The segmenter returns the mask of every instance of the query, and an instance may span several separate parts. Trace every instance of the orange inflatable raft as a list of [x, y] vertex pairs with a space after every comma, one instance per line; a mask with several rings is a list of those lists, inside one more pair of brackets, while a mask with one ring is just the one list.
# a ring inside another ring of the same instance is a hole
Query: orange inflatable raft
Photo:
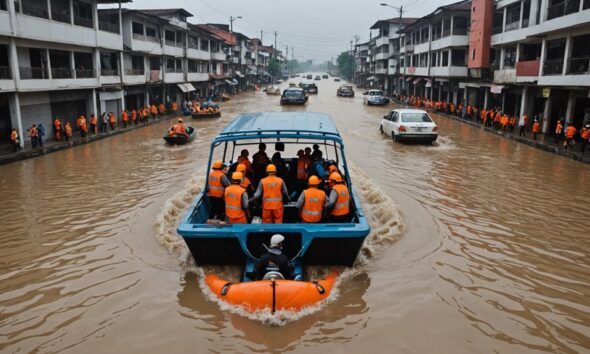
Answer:
[[305, 307], [313, 305], [327, 298], [330, 294], [335, 281], [337, 277], [337, 273], [333, 273], [324, 279], [311, 282], [288, 280], [265, 280], [237, 283], [231, 283], [212, 274], [206, 276], [205, 281], [208, 286], [215, 295], [220, 299], [230, 304], [244, 307], [247, 311], [252, 311], [268, 309], [274, 312], [280, 310], [285, 310], [298, 311]]

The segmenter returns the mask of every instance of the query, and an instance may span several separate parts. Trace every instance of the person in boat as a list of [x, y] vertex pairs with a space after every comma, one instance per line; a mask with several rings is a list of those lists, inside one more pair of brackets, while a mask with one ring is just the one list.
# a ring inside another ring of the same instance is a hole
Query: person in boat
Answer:
[[297, 155], [297, 159], [295, 168], [296, 170], [296, 178], [297, 194], [300, 194], [305, 188], [307, 181], [307, 171], [311, 162], [305, 154], [303, 150], [298, 150]]
[[330, 175], [329, 180], [331, 189], [328, 200], [328, 208], [331, 208], [329, 215], [329, 221], [336, 223], [349, 222], [350, 196], [349, 191], [341, 175], [337, 172], [334, 172]]
[[251, 200], [256, 200], [262, 198], [262, 222], [269, 224], [283, 224], [283, 213], [284, 209], [283, 200], [284, 198], [288, 199], [289, 194], [285, 183], [281, 178], [276, 176], [277, 169], [275, 165], [269, 164], [266, 169], [268, 176], [262, 179], [258, 185], [258, 187]]
[[271, 237], [270, 243], [270, 247], [266, 247], [267, 251], [266, 253], [262, 255], [256, 266], [256, 271], [258, 279], [262, 279], [264, 275], [271, 271], [280, 272], [285, 279], [291, 279], [292, 277], [293, 269], [287, 256], [282, 252], [283, 244], [285, 237], [279, 234], [276, 234]]
[[259, 151], [254, 154], [252, 160], [252, 166], [254, 170], [256, 176], [260, 178], [264, 175], [266, 168], [271, 162], [266, 152], [266, 143], [260, 143], [258, 147]]
[[236, 168], [236, 172], [240, 172], [243, 173], [243, 177], [242, 182], [240, 185], [244, 188], [249, 196], [252, 196], [254, 193], [254, 188], [252, 183], [250, 179], [246, 174], [246, 166], [242, 164], [238, 164]]
[[311, 154], [312, 160], [316, 160], [319, 154], [320, 158], [322, 155], [322, 153], [320, 149], [318, 144], [313, 144], [313, 152]]
[[277, 151], [273, 155], [271, 159], [271, 163], [275, 165], [277, 169], [277, 176], [278, 176], [284, 179], [287, 177], [287, 168], [285, 160], [282, 158], [281, 153]]
[[324, 191], [318, 188], [321, 179], [314, 175], [309, 178], [308, 182], [309, 188], [303, 191], [300, 195], [296, 203], [296, 207], [298, 208], [301, 221], [305, 223], [317, 223], [322, 220], [324, 211], [329, 207], [329, 201]]
[[209, 175], [208, 180], [208, 190], [207, 194], [211, 205], [209, 216], [210, 219], [216, 219], [223, 220], [225, 216], [224, 194], [225, 188], [229, 186], [230, 182], [223, 170], [225, 166], [219, 159], [213, 163], [212, 170]]
[[249, 159], [249, 151], [246, 149], [242, 149], [240, 155], [237, 160], [238, 164], [243, 164], [246, 168], [247, 173], [253, 174], [254, 172], [252, 168], [252, 165]]
[[243, 173], [239, 172], [233, 172], [231, 180], [231, 185], [224, 190], [225, 212], [228, 224], [234, 224], [241, 223], [243, 224], [248, 223], [249, 217], [249, 203], [246, 191], [241, 185], [243, 177]]
[[172, 126], [170, 130], [170, 134], [171, 136], [176, 135], [183, 135], [187, 137], [188, 139], [189, 135], [183, 122], [183, 119], [179, 117], [177, 120], [177, 123], [176, 123]]
[[312, 153], [313, 158], [313, 162], [309, 165], [307, 173], [308, 177], [312, 176], [316, 176], [323, 180], [323, 179], [327, 178], [329, 173], [326, 170], [324, 166], [324, 162], [322, 156], [322, 152], [318, 149], [317, 152], [314, 156]]

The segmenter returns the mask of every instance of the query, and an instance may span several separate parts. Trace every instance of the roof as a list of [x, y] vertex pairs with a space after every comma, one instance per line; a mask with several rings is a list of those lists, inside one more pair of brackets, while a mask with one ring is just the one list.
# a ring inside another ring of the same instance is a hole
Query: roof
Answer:
[[447, 5], [438, 7], [437, 9], [423, 17], [419, 19], [410, 25], [400, 31], [401, 32], [406, 32], [409, 28], [413, 27], [412, 24], [418, 24], [430, 21], [431, 18], [444, 12], [466, 12], [464, 11], [471, 12], [471, 0], [463, 0], [461, 1]]
[[279, 137], [292, 138], [324, 139], [341, 141], [339, 133], [333, 121], [329, 115], [324, 113], [308, 112], [261, 112], [257, 113], [246, 113], [239, 116], [225, 127], [215, 140], [233, 140], [267, 138]]
[[[395, 18], [387, 19], [378, 21], [371, 26], [370, 29], [377, 29], [386, 24], [399, 24], [400, 22], [399, 16]], [[407, 17], [406, 18], [402, 18], [401, 23], [403, 25], [409, 25], [413, 23], [418, 20], [419, 20], [419, 18]]]
[[141, 12], [145, 14], [157, 16], [168, 16], [174, 14], [179, 13], [187, 17], [192, 17], [193, 15], [187, 11], [181, 8], [174, 8], [170, 9], [134, 9], [137, 11]]
[[399, 113], [427, 113], [426, 111], [418, 109], [394, 109], [391, 111], [395, 111]]
[[218, 37], [226, 43], [232, 45], [236, 44], [236, 38], [232, 34], [213, 25], [207, 24], [197, 24], [193, 26], [195, 26], [200, 28]]

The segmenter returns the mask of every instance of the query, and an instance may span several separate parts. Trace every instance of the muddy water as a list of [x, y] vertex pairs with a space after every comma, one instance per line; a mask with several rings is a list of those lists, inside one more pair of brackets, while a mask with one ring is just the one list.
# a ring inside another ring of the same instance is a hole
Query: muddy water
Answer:
[[346, 273], [330, 302], [299, 316], [285, 315], [278, 323], [263, 316], [252, 319], [220, 306], [199, 286], [204, 270], [193, 266], [182, 241], [173, 232], [178, 219], [201, 187], [210, 139], [240, 111], [282, 110], [276, 96], [250, 92], [223, 105], [224, 116], [219, 120], [194, 122], [199, 137], [184, 147], [166, 147], [160, 137], [169, 123], [161, 123], [98, 142], [0, 168], [0, 352], [79, 353], [285, 352], [310, 353], [338, 352], [463, 353], [533, 353], [544, 352], [577, 353], [590, 352], [590, 167], [521, 145], [435, 115], [441, 136], [436, 146], [402, 145], [379, 133], [379, 119], [388, 109], [363, 106], [361, 96], [351, 99], [335, 97], [336, 83], [324, 79], [319, 84], [320, 95], [311, 97], [305, 110], [331, 113], [344, 138], [354, 180], [373, 229], [358, 265]]

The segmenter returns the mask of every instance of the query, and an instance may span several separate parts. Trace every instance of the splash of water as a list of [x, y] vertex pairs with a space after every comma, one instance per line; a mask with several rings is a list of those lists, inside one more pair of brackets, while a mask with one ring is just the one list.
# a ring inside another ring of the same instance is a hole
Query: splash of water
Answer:
[[185, 187], [166, 202], [158, 218], [158, 231], [156, 236], [159, 243], [178, 259], [181, 266], [185, 271], [195, 273], [201, 290], [209, 300], [216, 302], [223, 311], [231, 312], [267, 325], [282, 326], [323, 309], [327, 305], [333, 302], [338, 298], [340, 284], [360, 272], [369, 261], [377, 256], [391, 244], [400, 238], [404, 231], [404, 226], [399, 207], [392, 199], [381, 191], [379, 187], [359, 168], [351, 166], [350, 170], [353, 181], [362, 201], [365, 214], [371, 227], [371, 231], [365, 240], [360, 253], [354, 266], [350, 269], [344, 268], [308, 267], [307, 271], [311, 278], [318, 279], [323, 278], [336, 269], [340, 274], [334, 285], [328, 298], [304, 309], [299, 311], [278, 311], [273, 314], [270, 310], [263, 310], [251, 312], [240, 306], [231, 305], [219, 299], [209, 288], [205, 282], [205, 274], [214, 273], [227, 279], [240, 279], [240, 268], [227, 266], [219, 267], [197, 267], [184, 240], [176, 233], [176, 228], [182, 217], [204, 185], [204, 175], [194, 175], [190, 178]]

